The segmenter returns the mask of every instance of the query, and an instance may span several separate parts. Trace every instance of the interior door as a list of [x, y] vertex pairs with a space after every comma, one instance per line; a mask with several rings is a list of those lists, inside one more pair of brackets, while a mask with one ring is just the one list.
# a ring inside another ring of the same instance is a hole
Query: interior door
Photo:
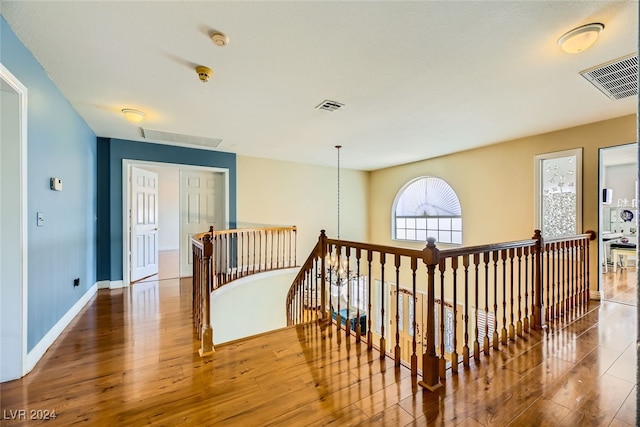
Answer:
[[195, 170], [181, 170], [180, 175], [181, 210], [180, 229], [181, 240], [180, 245], [180, 275], [183, 277], [192, 275], [192, 262], [191, 237], [196, 234], [208, 231], [210, 226], [219, 229], [223, 227], [224, 221], [224, 201], [223, 174], [215, 172]]
[[158, 175], [153, 172], [132, 166], [131, 171], [131, 193], [132, 197], [131, 204], [131, 222], [132, 226], [131, 235], [131, 283], [158, 273]]

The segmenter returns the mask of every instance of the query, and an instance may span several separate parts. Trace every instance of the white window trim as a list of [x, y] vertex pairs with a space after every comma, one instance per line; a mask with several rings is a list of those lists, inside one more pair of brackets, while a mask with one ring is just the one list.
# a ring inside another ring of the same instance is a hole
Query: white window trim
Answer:
[[542, 187], [541, 183], [542, 177], [542, 165], [544, 160], [572, 156], [576, 156], [576, 171], [575, 175], [576, 179], [576, 234], [582, 233], [582, 218], [583, 214], [582, 205], [582, 156], [583, 148], [573, 149], [541, 154], [534, 157], [534, 229], [544, 231], [542, 228]]

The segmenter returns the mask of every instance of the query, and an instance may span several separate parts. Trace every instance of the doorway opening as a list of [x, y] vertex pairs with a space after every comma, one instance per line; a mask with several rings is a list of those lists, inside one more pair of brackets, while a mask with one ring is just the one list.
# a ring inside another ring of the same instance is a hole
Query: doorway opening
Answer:
[[[192, 276], [191, 235], [209, 230], [210, 225], [220, 230], [225, 227], [228, 221], [228, 199], [229, 175], [227, 169], [124, 159], [123, 167], [123, 286], [127, 286], [137, 280], [141, 282]], [[149, 221], [149, 210], [138, 216], [137, 207], [141, 205], [140, 199], [150, 200], [147, 196], [140, 197], [133, 188], [134, 169], [140, 169], [157, 176], [157, 184], [155, 202], [157, 206], [157, 215], [151, 215], [153, 221]], [[139, 278], [133, 272], [136, 267], [142, 265], [149, 260], [155, 263], [156, 271]], [[136, 223], [140, 221], [147, 224], [147, 231], [156, 234], [154, 238], [147, 237], [141, 238], [135, 234]], [[140, 249], [139, 245], [134, 245], [136, 239], [150, 243], [146, 249], [154, 249], [154, 253]], [[139, 260], [138, 255], [147, 256], [146, 260]]]
[[599, 186], [600, 190], [599, 203], [599, 289], [602, 299], [632, 305], [637, 305], [637, 261], [639, 201], [638, 196], [638, 143], [600, 149], [599, 162]]

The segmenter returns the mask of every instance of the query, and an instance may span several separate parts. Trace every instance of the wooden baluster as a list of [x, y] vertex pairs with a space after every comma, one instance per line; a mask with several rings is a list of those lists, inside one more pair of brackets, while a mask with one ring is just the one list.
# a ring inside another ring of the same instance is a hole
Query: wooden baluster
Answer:
[[370, 249], [367, 252], [368, 273], [367, 284], [368, 288], [367, 297], [368, 302], [367, 305], [367, 320], [368, 324], [367, 331], [367, 348], [370, 352], [373, 347], [372, 322], [372, 302], [371, 304], [372, 295], [371, 291], [372, 287], [372, 267], [373, 253]]
[[281, 252], [281, 242], [280, 240], [281, 234], [280, 230], [276, 230], [277, 240], [276, 259], [276, 269], [280, 268], [281, 266], [281, 256], [280, 258]]
[[[464, 317], [463, 321], [464, 325], [464, 335], [463, 358], [463, 367], [469, 367], [469, 347], [468, 343], [469, 339], [469, 309], [468, 305], [469, 301], [469, 288], [468, 271], [470, 256], [467, 254], [462, 257], [464, 269], [464, 290], [465, 294], [464, 301]], [[458, 306], [455, 300], [454, 302], [454, 306]]]
[[483, 341], [483, 349], [486, 357], [489, 355], [490, 342], [489, 335], [489, 274], [490, 252], [484, 252], [483, 256], [485, 275], [485, 333]]
[[518, 316], [516, 331], [518, 336], [522, 337], [523, 335], [522, 312], [521, 308], [522, 302], [522, 258], [523, 248], [519, 247], [517, 249], [517, 253], [518, 263], [517, 261], [518, 269], [518, 312], [517, 316]]
[[[339, 334], [341, 327], [342, 323], [341, 306], [340, 304], [342, 288], [341, 285], [341, 279], [342, 279], [340, 271], [341, 269], [341, 255], [342, 247], [336, 245], [336, 272], [337, 298], [337, 306], [336, 319], [337, 331]], [[340, 340], [340, 335], [338, 335], [338, 339]]]
[[381, 326], [380, 349], [380, 358], [383, 359], [386, 357], [386, 350], [385, 327], [385, 298], [385, 275], [384, 266], [385, 268], [386, 255], [384, 252], [380, 252], [381, 278], [381, 311], [380, 309], [381, 317]]
[[530, 259], [529, 255], [530, 251], [530, 247], [524, 247], [523, 250], [525, 259], [524, 261], [525, 267], [524, 276], [525, 280], [524, 287], [525, 291], [524, 302], [524, 311], [523, 328], [523, 332], [528, 333], [529, 331], [529, 290], [529, 267]]
[[313, 262], [313, 271], [312, 280], [313, 284], [312, 288], [313, 304], [312, 306], [315, 313], [315, 319], [316, 321], [320, 320], [320, 314], [318, 310], [319, 297], [318, 294], [319, 290], [318, 283], [319, 274], [318, 273], [318, 258], [316, 257]]
[[533, 320], [532, 324], [535, 329], [540, 329], [545, 325], [544, 312], [544, 295], [542, 281], [542, 250], [544, 247], [544, 242], [540, 230], [536, 230], [533, 238], [537, 240], [534, 251], [534, 279], [532, 291], [532, 310]]
[[577, 294], [576, 289], [576, 279], [575, 262], [575, 258], [576, 242], [577, 241], [573, 240], [569, 242], [569, 260], [571, 289], [571, 293], [570, 308], [573, 309], [576, 305], [576, 298]]
[[225, 234], [224, 237], [223, 249], [225, 252], [225, 257], [224, 282], [228, 284], [231, 272], [231, 255], [232, 257], [231, 247], [229, 243], [229, 234]]
[[[458, 320], [457, 311], [457, 287], [458, 265], [458, 256], [451, 258], [453, 285], [453, 327], [452, 325], [453, 333], [453, 351], [451, 354], [451, 367], [452, 373], [457, 374], [458, 372], [458, 359], [457, 327]], [[443, 313], [445, 310], [445, 306], [444, 293], [441, 296], [441, 307]], [[441, 341], [445, 341], [445, 334], [440, 336]]]
[[362, 299], [361, 290], [361, 275], [360, 270], [361, 252], [361, 248], [356, 248], [356, 270], [357, 290], [356, 325], [356, 344], [361, 342], [362, 329], [361, 324], [361, 316], [360, 307]]
[[245, 264], [244, 258], [246, 245], [244, 240], [246, 232], [245, 234], [242, 230], [239, 234], [240, 234], [240, 252], [239, 250], [240, 256], [239, 265], [238, 267], [239, 271], [237, 271], [237, 277], [241, 277], [244, 276]]
[[429, 389], [433, 390], [440, 387], [438, 371], [438, 358], [436, 357], [435, 346], [434, 309], [435, 305], [435, 267], [439, 262], [439, 250], [435, 247], [435, 238], [429, 237], [427, 240], [427, 245], [423, 251], [423, 260], [427, 267], [428, 282], [427, 285], [427, 316], [426, 339], [426, 350], [423, 355], [423, 380], [419, 384]]
[[585, 267], [585, 247], [588, 242], [586, 239], [581, 239], [579, 246], [579, 267], [580, 273], [581, 295], [580, 302], [581, 306], [585, 307], [588, 301], [587, 297], [588, 293], [587, 289], [588, 283], [586, 282]]
[[327, 303], [326, 298], [327, 292], [326, 285], [327, 281], [326, 272], [327, 267], [326, 262], [327, 251], [326, 236], [325, 230], [321, 230], [321, 233], [319, 237], [320, 257], [321, 269], [320, 273], [321, 301], [321, 306], [322, 322], [330, 322], [330, 318], [327, 314]]
[[[438, 325], [439, 349], [439, 375], [441, 379], [445, 379], [446, 374], [445, 341], [445, 307], [444, 303], [445, 287], [446, 257], [439, 260], [438, 267], [440, 274], [440, 301], [436, 300], [436, 305], [439, 304]], [[435, 335], [434, 337], [434, 344], [435, 342]], [[434, 324], [435, 322], [435, 316], [434, 318]]]
[[286, 266], [289, 267], [293, 266], [292, 265], [291, 263], [292, 247], [292, 234], [290, 230], [286, 230], [285, 232], [287, 235], [289, 241], [288, 258], [288, 262]]
[[252, 273], [255, 274], [256, 272], [256, 248], [257, 244], [256, 244], [258, 232], [260, 231], [256, 230], [251, 233], [253, 245], [252, 260]]
[[211, 236], [207, 234], [203, 237], [203, 244], [204, 248], [203, 255], [203, 265], [202, 296], [202, 321], [201, 346], [199, 350], [200, 357], [204, 357], [214, 353], [213, 342], [213, 331], [210, 322], [210, 291], [213, 287], [213, 285], [209, 283], [213, 278], [212, 273], [212, 247]]
[[559, 242], [559, 264], [560, 270], [559, 283], [561, 283], [562, 289], [562, 295], [561, 308], [563, 317], [566, 315], [567, 309], [568, 293], [566, 277], [566, 247], [565, 242]]
[[[585, 298], [585, 304], [587, 304], [589, 300], [590, 296], [590, 287], [589, 289], [590, 281], [590, 243], [585, 238], [585, 258], [584, 262], [585, 280], [586, 293]], [[595, 232], [591, 231], [591, 240], [594, 240], [596, 236]]]
[[194, 321], [194, 325], [198, 334], [198, 339], [200, 334], [199, 313], [200, 302], [199, 298], [198, 291], [201, 287], [200, 280], [200, 273], [199, 269], [200, 265], [200, 248], [192, 244], [192, 253], [193, 263], [192, 267], [193, 271], [192, 280], [192, 312]]
[[395, 366], [399, 368], [401, 360], [400, 335], [400, 331], [399, 326], [400, 318], [399, 314], [400, 310], [400, 305], [403, 301], [401, 303], [400, 296], [400, 271], [401, 259], [399, 254], [395, 254], [396, 280], [396, 302], [395, 319], [396, 323], [394, 355], [395, 359]]
[[413, 257], [411, 259], [412, 281], [412, 291], [413, 305], [412, 303], [413, 311], [412, 315], [413, 321], [412, 350], [411, 361], [411, 374], [413, 377], [417, 377], [418, 365], [418, 361], [416, 352], [417, 348], [416, 336], [418, 332], [417, 331], [417, 327], [416, 306], [418, 302], [416, 297], [417, 293], [416, 273], [417, 269], [417, 258]]
[[546, 263], [544, 263], [542, 267], [546, 276], [546, 285], [547, 289], [546, 298], [547, 298], [546, 305], [546, 318], [556, 318], [555, 311], [557, 307], [556, 303], [555, 276], [555, 258], [553, 255], [553, 244], [546, 243], [544, 246], [544, 255], [546, 255]]
[[508, 252], [509, 261], [510, 281], [510, 322], [509, 327], [508, 336], [510, 340], [515, 340], [515, 329], [514, 316], [515, 312], [514, 307], [514, 263], [515, 251], [512, 247]]
[[506, 308], [507, 304], [506, 301], [507, 297], [506, 284], [506, 269], [507, 250], [501, 250], [502, 268], [502, 279], [503, 289], [502, 300], [503, 316], [502, 320], [501, 341], [503, 345], [507, 345], [507, 331], [506, 326], [507, 322], [506, 313]]
[[476, 253], [473, 258], [475, 274], [475, 314], [474, 337], [474, 346], [473, 355], [475, 360], [478, 361], [479, 360], [480, 346], [478, 338], [479, 332], [478, 323], [479, 301], [479, 274], [480, 254]]
[[349, 340], [351, 333], [351, 319], [350, 315], [351, 297], [351, 276], [350, 263], [351, 249], [348, 245], [345, 250], [346, 262], [346, 271], [344, 272], [346, 281], [347, 289], [347, 300], [345, 326], [345, 335], [347, 340]]
[[269, 236], [270, 237], [271, 243], [269, 246], [269, 270], [273, 269], [273, 255], [274, 241], [273, 230], [269, 229], [268, 232], [267, 240]]
[[494, 294], [493, 292], [494, 300], [494, 327], [493, 340], [492, 342], [494, 351], [499, 349], [498, 321], [498, 300], [497, 302], [498, 294], [498, 289], [497, 285], [498, 281], [498, 269], [499, 251], [494, 251], [493, 253], [494, 279]]

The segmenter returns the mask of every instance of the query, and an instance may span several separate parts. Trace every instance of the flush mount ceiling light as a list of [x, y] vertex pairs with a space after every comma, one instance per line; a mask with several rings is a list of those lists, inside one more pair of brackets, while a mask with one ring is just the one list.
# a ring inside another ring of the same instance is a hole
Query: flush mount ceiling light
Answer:
[[197, 73], [200, 80], [204, 83], [208, 82], [208, 81], [213, 74], [213, 70], [205, 66], [198, 66], [194, 69]]
[[568, 53], [578, 53], [587, 49], [595, 43], [599, 36], [599, 34], [604, 28], [604, 24], [600, 23], [591, 23], [573, 29], [560, 37], [557, 43], [562, 49], [564, 51]]
[[229, 40], [228, 36], [223, 33], [219, 32], [214, 32], [210, 34], [210, 37], [213, 42], [216, 46], [223, 47], [227, 46], [229, 42]]
[[136, 123], [142, 122], [146, 116], [147, 115], [143, 112], [138, 110], [132, 109], [123, 109], [121, 110], [124, 115], [124, 116], [128, 121]]

